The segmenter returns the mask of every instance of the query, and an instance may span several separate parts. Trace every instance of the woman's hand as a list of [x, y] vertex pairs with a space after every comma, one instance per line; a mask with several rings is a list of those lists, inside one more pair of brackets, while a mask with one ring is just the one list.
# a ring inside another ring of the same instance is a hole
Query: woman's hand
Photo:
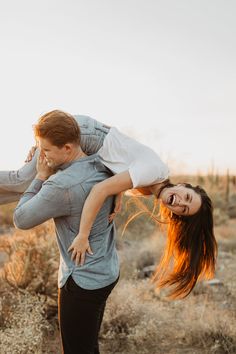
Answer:
[[112, 222], [116, 216], [121, 210], [122, 206], [122, 198], [123, 194], [122, 192], [117, 195], [116, 196], [115, 201], [115, 205], [113, 213], [109, 215], [109, 222]]
[[37, 150], [37, 146], [32, 146], [29, 152], [25, 161], [26, 162], [30, 162], [32, 159], [34, 155], [36, 150]]
[[78, 234], [73, 241], [71, 245], [68, 249], [68, 252], [72, 251], [71, 258], [72, 262], [73, 261], [75, 260], [75, 264], [77, 265], [81, 265], [82, 266], [84, 264], [86, 252], [87, 252], [91, 255], [93, 255], [93, 253], [90, 247], [89, 240], [88, 242], [88, 237], [82, 236], [79, 234]]

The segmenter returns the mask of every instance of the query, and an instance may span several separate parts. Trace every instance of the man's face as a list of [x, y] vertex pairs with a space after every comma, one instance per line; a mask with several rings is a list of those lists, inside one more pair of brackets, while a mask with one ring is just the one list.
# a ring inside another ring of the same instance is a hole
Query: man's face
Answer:
[[54, 169], [58, 167], [64, 163], [67, 162], [68, 155], [68, 151], [66, 145], [60, 148], [52, 144], [48, 139], [40, 137], [38, 137], [39, 146], [41, 151], [44, 155], [46, 159], [48, 166]]

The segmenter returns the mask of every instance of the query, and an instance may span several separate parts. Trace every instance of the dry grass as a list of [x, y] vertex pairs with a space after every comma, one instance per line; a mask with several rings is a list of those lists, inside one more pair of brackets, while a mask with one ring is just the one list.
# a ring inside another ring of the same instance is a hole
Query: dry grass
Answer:
[[[219, 244], [219, 254], [216, 274], [219, 284], [211, 285], [206, 282], [199, 283], [189, 297], [180, 301], [166, 301], [165, 291], [158, 292], [148, 279], [139, 280], [137, 276], [137, 271], [140, 260], [144, 260], [144, 267], [147, 251], [151, 256], [151, 260], [154, 255], [158, 258], [164, 242], [159, 233], [155, 233], [144, 240], [140, 241], [140, 249], [136, 248], [137, 244], [126, 244], [125, 248], [120, 250], [122, 262], [122, 275], [121, 280], [109, 298], [102, 329], [101, 338], [103, 353], [135, 354], [184, 353], [208, 354], [212, 353], [219, 354], [227, 353], [232, 354], [236, 352], [236, 281], [235, 277], [236, 269], [236, 255], [233, 248], [227, 245], [236, 243], [236, 220], [232, 220], [229, 224], [216, 227], [216, 234]], [[133, 266], [136, 270], [132, 275], [131, 270]]]
[[184, 301], [174, 302], [167, 302], [160, 295], [155, 293], [154, 289], [150, 285], [148, 280], [128, 282], [124, 280], [119, 283], [109, 300], [103, 324], [101, 336], [103, 345], [104, 353], [133, 353], [149, 353], [149, 354], [186, 352], [191, 353], [194, 349], [198, 353], [202, 353], [206, 349], [208, 353], [234, 353], [236, 348], [236, 330], [232, 323], [236, 319], [229, 309], [215, 306], [214, 297], [211, 293], [211, 288], [206, 288], [203, 293], [194, 294]]
[[[131, 212], [124, 209], [117, 219], [118, 233], [118, 246], [121, 263], [121, 279], [109, 298], [100, 336], [102, 354], [201, 354], [232, 354], [236, 352], [236, 278], [236, 219], [230, 218], [226, 205], [226, 178], [206, 177], [198, 176], [198, 180], [212, 195], [216, 209], [215, 215], [216, 235], [219, 246], [219, 252], [216, 276], [219, 284], [213, 285], [204, 282], [199, 283], [187, 299], [180, 301], [166, 301], [164, 291], [158, 292], [148, 278], [142, 279], [142, 269], [157, 262], [161, 255], [165, 240], [161, 232], [156, 230], [156, 225], [143, 216], [130, 223], [123, 238], [121, 234], [129, 213], [135, 212], [135, 207], [131, 205]], [[57, 270], [59, 258], [52, 223], [50, 222], [26, 232], [8, 230], [6, 234], [0, 237], [0, 253], [5, 255], [4, 265], [0, 270], [0, 332], [1, 354], [26, 354], [30, 353], [43, 354], [59, 354], [60, 350], [57, 321]], [[1, 219], [11, 228], [12, 206], [0, 210]], [[230, 204], [236, 194], [233, 178], [230, 184]], [[152, 209], [152, 201], [146, 201]]]
[[54, 234], [54, 229], [52, 223], [48, 222], [42, 226], [37, 227], [30, 231], [24, 232], [18, 230], [10, 237], [6, 235], [0, 238], [0, 251], [4, 251], [8, 256], [8, 260], [1, 269], [1, 276], [11, 287], [18, 289], [26, 289], [34, 293], [41, 293], [47, 295], [51, 295], [56, 294], [57, 274], [59, 255], [56, 244]]
[[51, 326], [45, 317], [44, 307], [45, 299], [42, 297], [26, 292], [24, 293], [11, 291], [11, 296], [9, 299], [9, 295], [5, 294], [1, 297], [0, 302], [1, 313], [4, 318], [0, 330], [1, 353], [8, 354], [25, 354], [27, 353], [38, 354], [42, 353], [45, 334], [49, 331]]
[[[51, 221], [30, 231], [24, 232], [17, 230], [11, 234], [7, 234], [0, 237], [0, 251], [7, 255], [7, 260], [0, 270], [0, 307], [1, 311], [0, 320], [0, 332], [1, 354], [33, 354], [50, 353], [45, 346], [45, 339], [58, 330], [55, 318], [57, 311], [57, 270], [59, 257], [54, 235], [54, 229]], [[56, 354], [60, 351], [52, 351]]]

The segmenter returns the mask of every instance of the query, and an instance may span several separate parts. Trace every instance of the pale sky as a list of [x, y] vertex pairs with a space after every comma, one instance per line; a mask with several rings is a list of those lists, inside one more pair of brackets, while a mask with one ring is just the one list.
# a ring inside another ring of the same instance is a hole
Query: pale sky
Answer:
[[235, 141], [236, 127], [236, 20], [236, 2], [232, 0], [58, 0], [14, 0], [0, 1], [0, 39], [1, 47], [0, 66], [1, 122], [0, 139], [0, 170], [19, 168], [33, 142], [32, 126], [40, 115], [52, 109], [61, 109], [71, 113], [85, 114], [116, 127], [153, 148], [169, 164], [171, 173], [182, 172], [207, 172], [213, 165], [217, 171], [224, 173], [228, 167], [232, 173], [236, 173]]

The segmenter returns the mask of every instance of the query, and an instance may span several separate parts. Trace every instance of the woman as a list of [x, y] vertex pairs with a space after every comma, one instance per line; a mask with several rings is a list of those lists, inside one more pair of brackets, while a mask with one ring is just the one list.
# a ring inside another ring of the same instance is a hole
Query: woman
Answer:
[[[110, 222], [120, 208], [121, 200], [121, 192], [131, 189], [136, 188], [141, 195], [155, 195], [160, 202], [160, 211], [161, 219], [167, 223], [168, 227], [167, 233], [168, 239], [165, 252], [153, 280], [157, 282], [159, 287], [168, 286], [175, 286], [171, 293], [171, 297], [183, 297], [189, 295], [199, 278], [212, 276], [215, 270], [216, 254], [217, 247], [213, 230], [213, 220], [211, 200], [200, 186], [194, 187], [189, 184], [172, 185], [168, 179], [168, 168], [153, 150], [121, 133], [115, 127], [111, 128], [91, 118], [84, 116], [74, 116], [79, 124], [81, 132], [81, 147], [86, 154], [98, 153], [105, 166], [115, 175], [93, 187], [87, 199], [83, 209], [79, 233], [67, 251], [72, 252], [71, 257], [78, 264], [83, 264], [86, 252], [92, 254], [89, 244], [89, 234], [98, 212], [107, 197], [111, 195], [117, 195], [114, 213], [110, 217]], [[18, 171], [6, 171], [0, 172], [0, 204], [19, 199], [21, 193], [23, 193], [34, 177], [36, 173], [35, 169], [37, 156], [33, 149], [28, 158], [29, 162]]]

